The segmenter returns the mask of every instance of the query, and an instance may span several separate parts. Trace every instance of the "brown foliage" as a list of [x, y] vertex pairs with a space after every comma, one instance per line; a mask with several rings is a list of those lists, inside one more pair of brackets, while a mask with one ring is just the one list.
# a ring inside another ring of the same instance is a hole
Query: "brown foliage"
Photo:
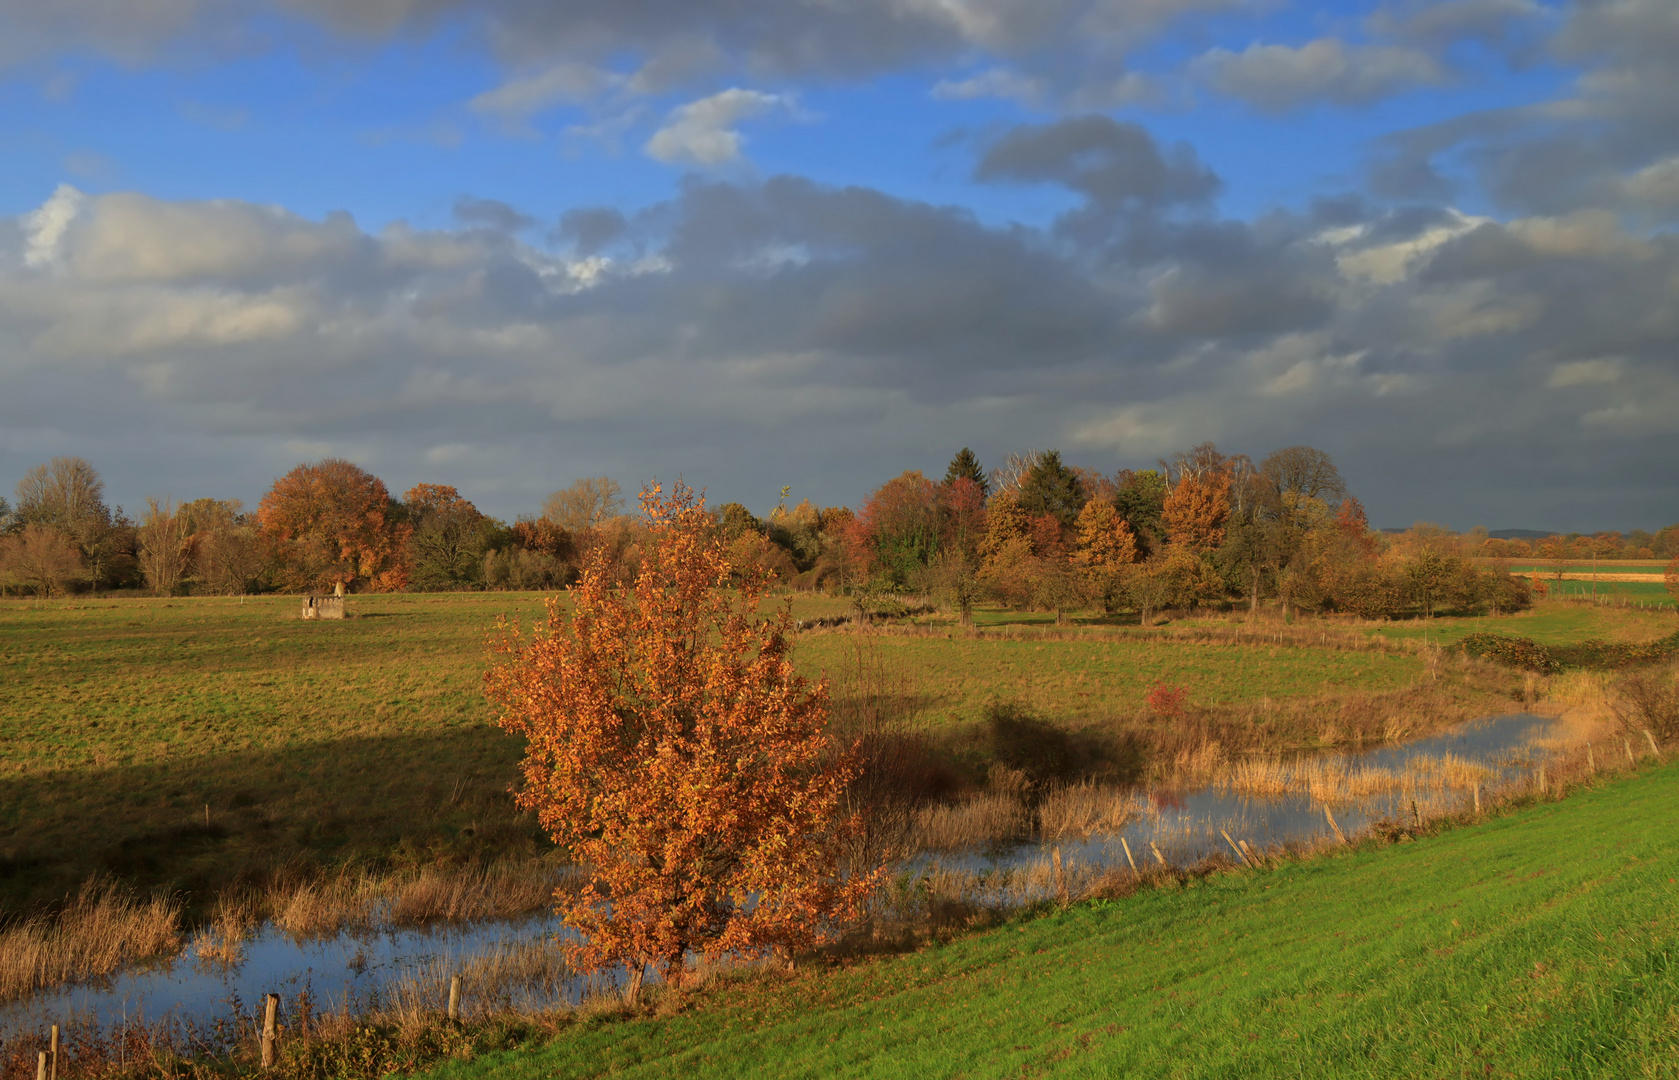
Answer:
[[761, 581], [746, 576], [735, 593], [725, 587], [734, 571], [701, 501], [680, 482], [668, 499], [655, 486], [641, 494], [651, 534], [632, 587], [614, 590], [604, 556], [592, 558], [572, 595], [573, 612], [551, 601], [547, 618], [528, 638], [511, 629], [498, 643], [502, 661], [486, 676], [486, 693], [502, 709], [501, 725], [528, 738], [520, 800], [569, 856], [592, 874], [577, 895], [560, 897], [561, 914], [584, 938], [567, 949], [572, 963], [589, 970], [622, 964], [629, 970], [632, 1000], [649, 964], [670, 982], [681, 982], [689, 954], [789, 952], [807, 948], [853, 915], [874, 880], [868, 871], [842, 877], [837, 855], [855, 819], [839, 820], [840, 799], [857, 769], [853, 750], [837, 754], [827, 734], [827, 683], [812, 686], [794, 670], [788, 651], [789, 612], [759, 615]]
[[410, 528], [391, 519], [391, 500], [383, 482], [350, 462], [340, 459], [327, 459], [317, 463], [300, 465], [276, 482], [257, 509], [263, 542], [279, 586], [300, 590], [364, 583], [375, 591], [397, 590], [407, 584], [409, 569], [405, 551]]
[[1229, 515], [1230, 476], [1220, 469], [1203, 472], [1182, 474], [1165, 500], [1162, 517], [1170, 542], [1200, 552], [1215, 549], [1223, 543], [1226, 521]]
[[85, 575], [85, 562], [73, 539], [63, 532], [50, 526], [29, 524], [12, 536], [0, 537], [0, 583], [32, 592], [41, 597], [50, 597], [63, 594], [71, 583]]

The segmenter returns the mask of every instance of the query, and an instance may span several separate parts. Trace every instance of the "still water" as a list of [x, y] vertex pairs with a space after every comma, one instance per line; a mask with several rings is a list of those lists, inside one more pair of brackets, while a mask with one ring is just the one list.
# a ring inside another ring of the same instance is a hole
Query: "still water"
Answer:
[[[306, 990], [321, 1011], [358, 1007], [402, 985], [418, 986], [440, 1007], [447, 974], [467, 967], [474, 958], [532, 952], [532, 947], [566, 932], [547, 915], [520, 921], [445, 925], [432, 928], [354, 932], [322, 940], [298, 941], [269, 925], [245, 941], [239, 963], [227, 964], [202, 960], [189, 947], [176, 957], [132, 968], [94, 983], [52, 990], [0, 1006], [0, 1038], [78, 1020], [102, 1026], [175, 1020], [204, 1024], [229, 1015], [238, 1002], [248, 1014], [267, 992], [289, 999]], [[1195, 789], [1158, 788], [1127, 793], [1132, 809], [1121, 830], [1055, 844], [1066, 866], [1086, 871], [1127, 865], [1122, 837], [1139, 863], [1154, 862], [1151, 844], [1171, 863], [1184, 866], [1216, 852], [1230, 854], [1223, 833], [1260, 847], [1332, 836], [1322, 804], [1303, 792], [1253, 796], [1213, 786]], [[1491, 783], [1516, 778], [1544, 760], [1537, 744], [1550, 732], [1553, 720], [1518, 713], [1474, 722], [1445, 734], [1338, 758], [1351, 767], [1402, 772], [1416, 759], [1450, 756], [1485, 768]], [[976, 898], [1010, 896], [1021, 902], [1044, 898], [1018, 889], [986, 892], [985, 882], [1007, 882], [1032, 865], [1042, 865], [1052, 845], [1030, 843], [990, 852], [944, 855], [917, 861], [911, 872], [937, 867], [959, 871], [982, 882]], [[577, 978], [554, 974], [552, 964], [546, 974], [501, 979], [499, 1001], [513, 1005], [575, 1000], [587, 987]], [[1405, 816], [1409, 795], [1390, 789], [1335, 808], [1338, 825], [1349, 836], [1378, 819]], [[1468, 792], [1447, 792], [1447, 798], [1469, 799]]]

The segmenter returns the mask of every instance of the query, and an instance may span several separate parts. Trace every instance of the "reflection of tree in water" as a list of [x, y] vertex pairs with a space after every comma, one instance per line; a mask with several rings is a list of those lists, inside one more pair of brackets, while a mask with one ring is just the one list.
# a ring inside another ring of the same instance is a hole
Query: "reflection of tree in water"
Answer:
[[1149, 793], [1149, 800], [1152, 808], [1157, 811], [1182, 811], [1188, 808], [1187, 800], [1172, 789], [1157, 789]]

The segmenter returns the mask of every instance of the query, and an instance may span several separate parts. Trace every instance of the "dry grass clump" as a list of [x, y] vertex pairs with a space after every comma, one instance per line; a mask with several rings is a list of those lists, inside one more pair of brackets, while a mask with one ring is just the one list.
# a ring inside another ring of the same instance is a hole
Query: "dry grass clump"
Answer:
[[539, 910], [551, 904], [558, 883], [551, 867], [498, 866], [449, 874], [428, 870], [390, 890], [390, 902], [383, 914], [388, 922], [399, 925], [444, 921], [509, 918]]
[[214, 965], [235, 966], [244, 960], [243, 946], [250, 933], [261, 921], [260, 898], [248, 893], [224, 894], [218, 900], [211, 921], [199, 934], [192, 944], [193, 951], [200, 961]]
[[1389, 794], [1416, 797], [1424, 794], [1469, 789], [1476, 784], [1487, 784], [1495, 774], [1493, 768], [1450, 754], [1438, 756], [1419, 756], [1409, 759], [1402, 769], [1365, 766], [1342, 755], [1308, 758], [1285, 762], [1278, 759], [1251, 759], [1234, 763], [1216, 781], [1223, 790], [1252, 795], [1306, 794], [1316, 802], [1340, 805]]
[[37, 916], [0, 931], [0, 1001], [18, 999], [38, 989], [110, 974], [128, 963], [174, 953], [180, 948], [179, 903], [170, 898], [139, 899], [126, 890], [89, 883], [53, 917]]
[[916, 850], [928, 852], [969, 850], [988, 847], [1029, 835], [1031, 828], [1030, 815], [1018, 797], [1011, 792], [984, 792], [959, 803], [930, 805], [917, 808], [913, 815], [911, 833]]
[[1117, 788], [1088, 781], [1052, 789], [1038, 805], [1039, 836], [1045, 842], [1053, 843], [1068, 839], [1088, 837], [1097, 833], [1120, 831], [1135, 812], [1135, 806], [1128, 793]]

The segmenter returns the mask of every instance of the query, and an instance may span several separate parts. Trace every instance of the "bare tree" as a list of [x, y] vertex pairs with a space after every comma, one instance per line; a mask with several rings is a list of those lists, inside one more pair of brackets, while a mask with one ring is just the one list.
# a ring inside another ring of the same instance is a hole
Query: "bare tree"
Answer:
[[18, 505], [14, 512], [20, 523], [52, 527], [69, 536], [76, 544], [91, 573], [92, 581], [97, 588], [117, 547], [111, 512], [103, 500], [103, 483], [94, 467], [81, 457], [61, 456], [29, 470], [18, 484], [16, 491]]
[[578, 479], [569, 487], [548, 496], [543, 505], [543, 517], [574, 534], [598, 527], [623, 509], [624, 501], [619, 484], [608, 477]]
[[1007, 456], [1004, 465], [992, 471], [989, 481], [989, 493], [994, 496], [1018, 490], [1025, 477], [1037, 464], [1042, 455], [1039, 451], [1029, 449], [1023, 454], [1012, 453]]
[[1292, 446], [1272, 452], [1261, 464], [1260, 471], [1267, 479], [1273, 491], [1280, 496], [1294, 495], [1298, 500], [1317, 499], [1327, 503], [1345, 498], [1347, 491], [1345, 483], [1328, 453], [1306, 446]]
[[75, 543], [65, 532], [47, 525], [28, 524], [15, 534], [0, 539], [0, 580], [43, 597], [62, 595], [71, 582], [83, 576], [85, 569], [82, 556]]
[[159, 596], [173, 596], [191, 567], [192, 537], [187, 517], [167, 498], [161, 503], [154, 497], [150, 497], [138, 531], [140, 565], [149, 586]]

